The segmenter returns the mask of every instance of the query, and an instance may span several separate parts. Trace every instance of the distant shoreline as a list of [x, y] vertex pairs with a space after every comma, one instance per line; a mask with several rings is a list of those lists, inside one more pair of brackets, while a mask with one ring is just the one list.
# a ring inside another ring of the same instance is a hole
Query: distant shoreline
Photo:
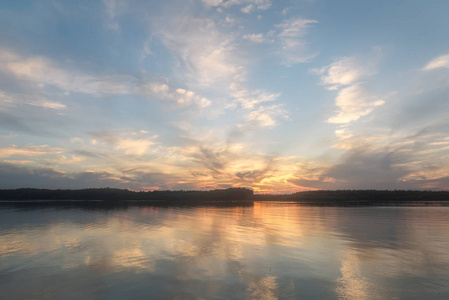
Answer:
[[406, 191], [364, 190], [306, 191], [282, 195], [254, 194], [252, 190], [245, 188], [234, 188], [206, 191], [162, 191], [136, 192], [123, 189], [104, 188], [96, 189], [59, 190], [23, 188], [19, 189], [0, 190], [0, 203], [33, 203], [50, 204], [66, 202], [72, 202], [73, 204], [91, 202], [123, 203], [141, 205], [176, 205], [215, 204], [246, 205], [258, 202], [295, 203], [310, 206], [399, 206], [409, 205], [414, 206], [439, 205], [449, 205], [449, 191]]
[[0, 190], [0, 201], [10, 201], [14, 202], [35, 201], [57, 202], [66, 201], [85, 201], [83, 202], [103, 201], [113, 203], [118, 203], [128, 201], [134, 201], [140, 203], [162, 203], [166, 204], [175, 203], [184, 203], [188, 204], [192, 203], [229, 203], [233, 202], [244, 203], [253, 202], [253, 190], [242, 188], [232, 188], [219, 190], [203, 191], [164, 191], [136, 192], [125, 189], [104, 188], [96, 189], [62, 190], [38, 189], [24, 188], [22, 189]]

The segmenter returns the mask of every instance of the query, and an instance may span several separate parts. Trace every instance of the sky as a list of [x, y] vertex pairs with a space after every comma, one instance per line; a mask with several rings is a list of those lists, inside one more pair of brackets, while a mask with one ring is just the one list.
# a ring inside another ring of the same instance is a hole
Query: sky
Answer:
[[0, 188], [79, 188], [110, 187], [137, 190], [203, 190], [245, 186], [259, 193], [289, 193], [304, 190], [329, 189], [400, 189], [449, 190], [449, 17], [449, 0], [393, 0], [364, 1], [356, 0], [188, 0], [146, 1], [138, 0], [34, 1], [0, 1]]

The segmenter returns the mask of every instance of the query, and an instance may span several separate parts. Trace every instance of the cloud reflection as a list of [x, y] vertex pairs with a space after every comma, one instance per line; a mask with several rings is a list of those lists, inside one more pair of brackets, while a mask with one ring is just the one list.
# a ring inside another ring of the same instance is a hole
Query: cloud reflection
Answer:
[[[32, 281], [34, 274], [30, 268], [43, 271], [42, 288], [48, 285], [51, 279], [46, 277], [44, 269], [51, 267], [54, 273], [70, 277], [74, 274], [96, 278], [91, 288], [107, 291], [120, 284], [133, 286], [130, 292], [150, 292], [159, 297], [199, 297], [208, 298], [218, 296], [225, 298], [269, 299], [307, 297], [356, 299], [404, 297], [411, 296], [416, 278], [425, 278], [430, 282], [444, 282], [449, 264], [447, 232], [449, 232], [446, 208], [356, 208], [308, 207], [256, 203], [255, 207], [216, 208], [212, 207], [182, 208], [135, 207], [120, 211], [80, 211], [76, 209], [15, 211], [0, 209], [0, 220], [14, 219], [13, 223], [1, 223], [0, 258], [3, 262], [0, 271], [10, 280], [0, 283], [1, 290], [6, 290], [16, 277]], [[94, 287], [100, 278], [111, 280], [109, 285]], [[425, 285], [418, 285], [423, 296], [431, 293]], [[443, 284], [433, 292], [448, 293]], [[67, 285], [76, 286], [79, 282], [72, 279]], [[168, 291], [183, 291], [178, 294], [168, 294]]]

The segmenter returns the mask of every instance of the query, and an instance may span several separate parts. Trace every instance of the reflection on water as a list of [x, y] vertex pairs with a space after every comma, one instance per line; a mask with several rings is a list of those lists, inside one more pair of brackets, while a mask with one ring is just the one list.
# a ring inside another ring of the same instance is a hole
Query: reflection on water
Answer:
[[118, 209], [102, 209], [98, 207], [44, 208], [25, 209], [14, 207], [0, 207], [0, 293], [4, 299], [208, 299], [414, 299], [449, 299], [449, 207], [374, 207], [368, 208], [310, 207], [264, 203], [256, 203], [251, 207], [122, 207]]

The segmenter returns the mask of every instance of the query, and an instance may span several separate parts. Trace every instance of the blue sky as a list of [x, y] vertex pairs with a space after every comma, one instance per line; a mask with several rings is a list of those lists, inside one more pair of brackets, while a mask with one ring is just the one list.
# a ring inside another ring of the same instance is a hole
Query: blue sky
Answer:
[[205, 189], [248, 186], [258, 192], [282, 193], [310, 189], [449, 189], [449, 31], [449, 1], [292, 1], [254, 0], [137, 1], [115, 0], [91, 1], [44, 1], [2, 1], [0, 7], [0, 188], [38, 187], [47, 188], [117, 187], [138, 190], [169, 189]]

